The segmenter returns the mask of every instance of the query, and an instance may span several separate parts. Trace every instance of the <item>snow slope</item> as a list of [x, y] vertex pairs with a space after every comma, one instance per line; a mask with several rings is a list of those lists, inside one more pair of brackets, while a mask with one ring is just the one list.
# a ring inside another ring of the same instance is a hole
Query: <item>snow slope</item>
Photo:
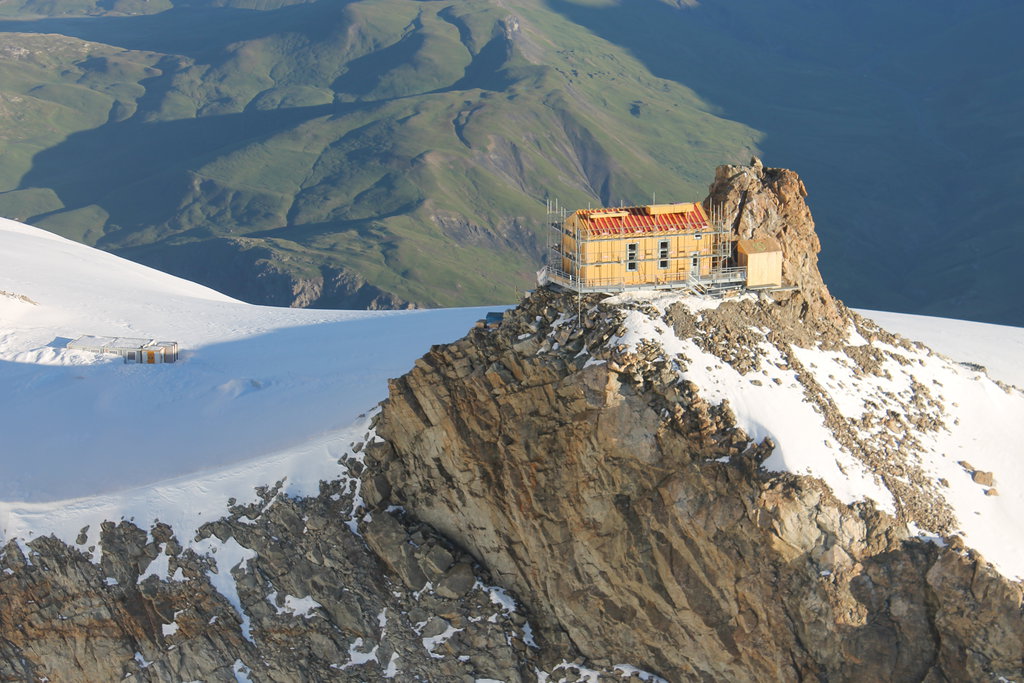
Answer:
[[[387, 378], [402, 375], [431, 344], [460, 338], [486, 311], [473, 309], [391, 312], [298, 310], [255, 306], [236, 301], [214, 291], [12, 221], [0, 220], [0, 451], [0, 501], [39, 503], [106, 493], [310, 448], [331, 435], [343, 433], [387, 394]], [[64, 343], [83, 334], [158, 338], [178, 341], [182, 350], [179, 363], [153, 366], [127, 365], [118, 358], [65, 349]], [[289, 473], [285, 471], [264, 474], [278, 478]]]
[[690, 338], [682, 339], [659, 317], [674, 303], [681, 302], [697, 315], [716, 303], [675, 294], [622, 294], [608, 302], [649, 304], [653, 316], [640, 306], [626, 310], [626, 334], [608, 342], [636, 347], [645, 339], [660, 345], [666, 358], [686, 358], [676, 366], [681, 378], [695, 383], [704, 399], [716, 404], [727, 399], [740, 427], [756, 442], [768, 437], [777, 445], [765, 464], [768, 469], [821, 478], [843, 502], [869, 500], [890, 514], [903, 514], [912, 533], [930, 538], [942, 531], [958, 535], [1009, 579], [1024, 580], [1024, 533], [1018, 523], [1024, 516], [1024, 394], [1019, 387], [998, 384], [971, 364], [987, 364], [998, 377], [1019, 382], [1024, 372], [1024, 329], [894, 314], [867, 313], [914, 338], [936, 343], [941, 355], [924, 348], [866, 341], [853, 327], [843, 350], [774, 346], [765, 331], [750, 327], [751, 338], [763, 337], [756, 350], [761, 362], [756, 370], [743, 374]]
[[[127, 518], [144, 527], [159, 518], [187, 539], [199, 525], [224, 514], [227, 498], [255, 501], [254, 487], [284, 479], [287, 495], [315, 494], [320, 480], [347, 476], [338, 459], [370, 435], [366, 414], [387, 394], [387, 378], [403, 374], [430, 345], [459, 338], [485, 309], [384, 312], [279, 309], [243, 304], [213, 291], [21, 224], [0, 220], [0, 541], [53, 532], [70, 544], [86, 524], [91, 526], [84, 548], [97, 545], [99, 521]], [[904, 433], [913, 471], [953, 510], [956, 531], [1009, 578], [1024, 578], [1024, 539], [1016, 524], [1024, 513], [1024, 399], [1019, 389], [1001, 387], [963, 361], [985, 365], [994, 377], [1024, 386], [1024, 329], [866, 311], [885, 326], [935, 346], [953, 361], [923, 349], [879, 348], [888, 358], [880, 376], [855, 372], [848, 356], [821, 349], [790, 349], [805, 371], [803, 379], [776, 358], [777, 349], [764, 347], [765, 369], [756, 383], [640, 311], [629, 311], [629, 333], [618, 344], [653, 338], [671, 353], [682, 353], [692, 361], [682, 371], [710, 400], [728, 399], [744, 429], [756, 440], [770, 435], [778, 446], [767, 464], [772, 468], [821, 477], [842, 500], [870, 499], [883, 509], [894, 510], [902, 494], [827, 430], [819, 411], [805, 400], [806, 377], [813, 377], [836, 411], [862, 431], [850, 433], [866, 447], [887, 435], [876, 419], [890, 410], [906, 411], [924, 385], [931, 393], [914, 415], [941, 421], [941, 429]], [[64, 348], [65, 341], [83, 334], [162, 338], [180, 342], [181, 361], [167, 366], [142, 366]], [[993, 488], [973, 482], [974, 470], [994, 473]], [[655, 305], [665, 307], [675, 295], [653, 295]], [[925, 535], [935, 530], [920, 522], [912, 529]], [[868, 343], [852, 332], [849, 347]]]
[[1019, 328], [976, 322], [885, 312], [860, 310], [859, 312], [884, 328], [912, 340], [922, 342], [931, 348], [958, 361], [975, 363], [985, 367], [989, 377], [1024, 388], [1024, 328]]

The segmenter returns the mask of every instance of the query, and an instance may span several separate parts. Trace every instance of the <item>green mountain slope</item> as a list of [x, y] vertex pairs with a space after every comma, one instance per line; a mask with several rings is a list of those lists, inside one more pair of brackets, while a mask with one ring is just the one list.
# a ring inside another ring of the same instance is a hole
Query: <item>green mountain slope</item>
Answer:
[[[79, 110], [92, 116], [67, 122], [35, 145], [8, 141], [30, 165], [8, 172], [0, 212], [200, 281], [249, 300], [320, 305], [454, 305], [511, 300], [517, 288], [529, 287], [542, 254], [545, 199], [557, 197], [570, 206], [643, 201], [655, 192], [663, 197], [700, 198], [716, 163], [750, 157], [757, 133], [716, 115], [707, 104], [682, 85], [655, 77], [631, 55], [532, 1], [503, 8], [481, 2], [367, 1], [346, 3], [316, 2], [259, 11], [228, 7], [180, 8], [152, 15], [38, 20], [2, 24], [9, 45], [46, 40], [92, 55], [86, 60], [69, 56], [27, 79], [4, 78], [0, 87], [49, 111]], [[39, 50], [27, 48], [7, 62], [32, 58]], [[132, 73], [119, 64], [141, 65]]]
[[796, 168], [806, 180], [824, 246], [822, 269], [833, 291], [853, 305], [1024, 324], [1013, 264], [1024, 255], [1021, 137], [1014, 117], [1024, 103], [1024, 73], [1015, 28], [1024, 18], [1024, 6], [1007, 0], [808, 3], [804, 0], [705, 0], [701, 4], [668, 0], [69, 0], [6, 0], [0, 8], [0, 212], [202, 282], [244, 299], [284, 305], [355, 306], [450, 305], [505, 301], [531, 282], [543, 250], [544, 201], [557, 197], [568, 207], [702, 197], [716, 165], [762, 155], [767, 164]]

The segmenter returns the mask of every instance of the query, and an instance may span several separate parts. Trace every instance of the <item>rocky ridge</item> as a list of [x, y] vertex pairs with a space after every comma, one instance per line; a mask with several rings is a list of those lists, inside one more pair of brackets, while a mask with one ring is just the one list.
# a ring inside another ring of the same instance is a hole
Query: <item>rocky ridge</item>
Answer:
[[[849, 311], [830, 296], [815, 267], [818, 243], [802, 183], [792, 171], [765, 168], [756, 160], [748, 167], [720, 167], [707, 203], [736, 213], [739, 237], [776, 236], [784, 246], [784, 280], [793, 290], [717, 303], [673, 295], [586, 296], [537, 290], [494, 327], [478, 329], [454, 344], [435, 347], [405, 376], [393, 382], [375, 427], [384, 441], [370, 448], [363, 477], [368, 505], [400, 505], [465, 548], [531, 607], [541, 632], [556, 640], [560, 634], [601, 665], [630, 653], [639, 665], [671, 680], [999, 680], [1023, 675], [1022, 584], [1007, 579], [961, 541], [957, 520], [927, 463], [959, 420], [957, 404], [938, 380], [920, 380], [940, 359]], [[874, 502], [844, 492], [815, 477], [780, 471], [775, 441], [749, 434], [758, 421], [742, 422], [717, 384], [744, 386], [762, 403], [796, 396], [807, 431], [822, 435], [819, 458], [831, 459], [836, 481], [859, 481], [873, 492]], [[998, 495], [991, 477], [962, 461], [960, 465], [986, 495]]]
[[[932, 405], [926, 397], [893, 417], [895, 430], [851, 445], [869, 471], [891, 484], [897, 506], [891, 515], [866, 502], [843, 503], [820, 479], [764, 470], [775, 445], [768, 439], [753, 441], [738, 424], [728, 404], [703, 399], [701, 387], [679, 379], [679, 363], [654, 342], [624, 345], [629, 312], [691, 330], [726, 363], [749, 367], [750, 380], [762, 377], [756, 340], [724, 330], [756, 309], [769, 318], [778, 303], [741, 301], [696, 315], [677, 303], [665, 313], [644, 303], [637, 309], [587, 298], [580, 321], [565, 312], [575, 309], [575, 298], [540, 291], [509, 314], [497, 329], [480, 329], [453, 345], [433, 348], [408, 375], [394, 382], [376, 427], [385, 441], [369, 448], [366, 493], [370, 505], [400, 505], [470, 551], [535, 612], [542, 633], [564, 633], [584, 653], [604, 665], [633, 652], [639, 665], [672, 680], [800, 680], [985, 680], [1020, 675], [1024, 640], [1020, 584], [1007, 580], [953, 536], [944, 548], [908, 535], [907, 521], [942, 532], [953, 522], [922, 473], [912, 473], [913, 456], [890, 459], [893, 454], [913, 452], [910, 444], [887, 450], [882, 446], [898, 432], [928, 429]], [[792, 354], [789, 371], [816, 398], [826, 420], [842, 420]], [[903, 343], [840, 308], [860, 333]], [[858, 432], [836, 427], [835, 439], [860, 439]], [[860, 372], [871, 374], [872, 356], [867, 355]], [[784, 337], [781, 325], [764, 336]]]
[[[169, 526], [156, 521], [148, 529], [130, 520], [102, 522], [98, 546], [89, 545], [87, 527], [72, 544], [47, 535], [27, 542], [12, 540], [0, 549], [0, 681], [183, 681], [432, 680], [535, 680], [539, 674], [572, 681], [584, 662], [570, 646], [555, 646], [539, 634], [534, 636], [522, 605], [500, 588], [471, 556], [397, 508], [365, 514], [356, 479], [345, 477], [322, 484], [319, 496], [295, 499], [281, 493], [281, 484], [259, 490], [256, 501], [241, 505], [232, 500], [226, 517], [200, 527], [194, 538], [182, 538]], [[353, 473], [361, 471], [361, 456], [354, 452], [343, 460]], [[620, 671], [594, 672], [605, 680], [620, 679]]]
[[821, 246], [810, 210], [805, 201], [808, 191], [796, 172], [788, 169], [766, 167], [755, 156], [749, 165], [719, 165], [704, 204], [708, 211], [716, 211], [729, 218], [733, 232], [738, 239], [776, 238], [783, 250], [783, 281], [797, 289], [787, 296], [800, 300], [800, 306], [794, 307], [803, 322], [821, 331], [828, 325], [844, 325], [842, 317], [821, 276], [817, 266]]

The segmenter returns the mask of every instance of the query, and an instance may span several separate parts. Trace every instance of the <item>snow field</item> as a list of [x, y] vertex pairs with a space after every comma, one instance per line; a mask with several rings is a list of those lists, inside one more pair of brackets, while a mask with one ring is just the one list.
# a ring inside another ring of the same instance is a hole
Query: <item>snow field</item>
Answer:
[[[876, 341], [873, 346], [891, 356], [881, 365], [881, 374], [857, 373], [852, 358], [841, 352], [791, 347], [791, 352], [850, 424], [866, 416], [882, 423], [888, 411], [904, 414], [907, 405], [922, 398], [926, 415], [945, 425], [938, 432], [914, 431], [919, 447], [904, 443], [901, 449], [910, 464], [924, 472], [956, 517], [957, 531], [967, 545], [979, 551], [996, 569], [1012, 580], [1024, 580], [1024, 536], [1017, 522], [1024, 517], [1024, 392], [1015, 387], [1003, 387], [969, 364], [985, 365], [990, 375], [1024, 385], [1024, 329], [915, 316], [867, 313], [871, 317], [937, 346], [951, 359], [922, 348], [907, 350]], [[787, 367], [778, 349], [767, 343], [760, 345], [761, 371], [744, 375], [691, 340], [678, 338], [664, 322], [635, 309], [625, 309], [627, 333], [608, 344], [623, 344], [635, 350], [644, 339], [659, 343], [667, 358], [685, 357], [679, 368], [680, 379], [694, 382], [704, 398], [715, 405], [727, 399], [740, 427], [756, 442], [770, 436], [777, 447], [763, 465], [768, 469], [818, 477], [845, 503], [868, 499], [890, 515], [897, 511], [893, 492], [840, 442], [809, 400], [795, 371]], [[661, 293], [649, 295], [633, 293], [612, 298], [616, 302], [650, 303], [662, 314], [672, 303], [683, 302], [694, 314], [715, 306], [690, 297]], [[975, 482], [975, 471], [994, 474], [992, 488]], [[854, 428], [865, 441], [883, 432], [885, 426], [866, 431]], [[848, 345], [859, 346], [869, 343], [852, 329]], [[934, 530], [913, 526], [913, 534], [934, 539]], [[918, 396], [918, 385], [928, 391], [928, 396]]]
[[[246, 305], [208, 289], [27, 226], [0, 219], [0, 292], [0, 344], [0, 501], [56, 501], [119, 490], [286, 451], [319, 436], [344, 429], [386, 396], [388, 379], [405, 373], [430, 344], [457, 339], [485, 314], [485, 309], [386, 312], [298, 310]], [[63, 344], [84, 334], [156, 338], [178, 341], [182, 349], [179, 363], [153, 366], [123, 364], [119, 358], [68, 350]]]
[[[34, 228], [0, 219], [0, 440], [0, 544], [14, 538], [31, 561], [26, 541], [50, 533], [97, 559], [101, 556], [100, 526], [103, 521], [129, 520], [145, 530], [158, 521], [169, 525], [182, 545], [215, 561], [207, 578], [238, 612], [244, 637], [253, 640], [231, 571], [244, 568], [256, 554], [233, 539], [195, 538], [200, 526], [228, 515], [229, 498], [242, 505], [260, 500], [254, 489], [283, 481], [278, 495], [317, 496], [321, 480], [345, 480], [359, 507], [358, 482], [338, 460], [362, 460], [352, 446], [374, 439], [369, 415], [386, 395], [388, 378], [403, 375], [430, 345], [460, 338], [488, 309], [453, 309], [426, 311], [318, 311], [254, 306]], [[125, 365], [117, 358], [66, 349], [65, 342], [85, 334], [177, 340], [182, 348], [179, 363], [153, 366]], [[279, 613], [310, 619], [320, 606], [312, 597], [272, 594], [266, 597]], [[139, 579], [184, 580], [180, 567], [172, 575], [164, 544]], [[496, 607], [488, 622], [515, 611], [515, 602], [502, 588], [480, 585]], [[357, 638], [342, 669], [378, 660], [376, 645], [368, 652]], [[429, 655], [460, 630], [450, 626], [443, 633], [421, 639]], [[396, 652], [384, 666], [384, 678], [401, 676]], [[248, 666], [236, 659], [233, 669], [237, 681], [250, 681]], [[161, 625], [165, 636], [173, 636], [179, 627], [175, 622]], [[536, 647], [528, 622], [524, 630], [529, 647]], [[381, 629], [387, 628], [387, 614], [377, 616]], [[623, 664], [623, 675], [636, 670]], [[139, 665], [150, 666], [138, 653]]]

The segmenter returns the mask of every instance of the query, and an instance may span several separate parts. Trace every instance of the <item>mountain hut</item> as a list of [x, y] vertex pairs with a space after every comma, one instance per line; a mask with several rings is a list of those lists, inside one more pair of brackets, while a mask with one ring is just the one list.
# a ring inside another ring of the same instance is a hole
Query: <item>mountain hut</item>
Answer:
[[674, 203], [630, 207], [577, 210], [552, 226], [557, 235], [545, 274], [549, 280], [579, 292], [612, 291], [636, 288], [690, 288], [702, 290], [709, 285], [742, 286], [744, 274], [726, 267], [732, 256], [732, 234], [721, 221], [711, 222], [700, 203]]

